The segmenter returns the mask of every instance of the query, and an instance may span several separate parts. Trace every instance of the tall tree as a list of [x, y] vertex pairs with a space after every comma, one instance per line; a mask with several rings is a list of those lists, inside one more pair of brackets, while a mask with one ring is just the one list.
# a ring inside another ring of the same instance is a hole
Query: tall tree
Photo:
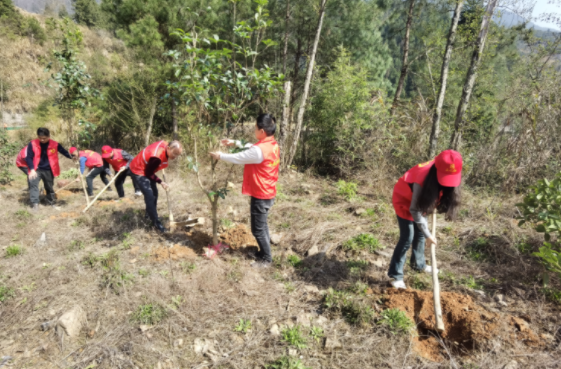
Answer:
[[302, 126], [308, 96], [314, 68], [315, 60], [321, 33], [327, 0], [321, 0], [321, 6], [320, 4], [318, 25], [316, 30], [316, 34], [307, 70], [306, 79], [304, 85], [304, 89], [298, 113], [297, 121], [291, 148], [284, 166], [287, 167], [291, 165], [296, 153], [297, 148]]
[[74, 10], [73, 18], [76, 23], [90, 27], [102, 27], [106, 25], [104, 14], [101, 10], [100, 5], [94, 0], [72, 0], [72, 6]]
[[457, 150], [459, 148], [461, 140], [461, 133], [463, 118], [469, 104], [470, 99], [474, 86], [478, 70], [485, 45], [491, 19], [499, 0], [489, 0], [482, 19], [480, 29], [474, 50], [473, 51], [469, 68], [466, 77], [461, 97], [458, 106], [455, 120], [454, 129], [450, 142], [450, 148]]
[[413, 13], [415, 2], [415, 0], [410, 0], [409, 8], [408, 13], [405, 30], [405, 34], [403, 44], [403, 55], [400, 76], [396, 90], [394, 98], [390, 111], [390, 115], [393, 115], [401, 94], [407, 73], [408, 68], [409, 44], [410, 34], [413, 17]]
[[440, 130], [440, 122], [442, 114], [442, 108], [445, 96], [447, 84], [449, 66], [459, 21], [464, 0], [457, 0], [453, 18], [447, 40], [447, 43], [443, 59], [440, 78], [440, 85], [433, 116], [433, 121], [430, 139], [428, 157], [433, 158], [436, 152]]

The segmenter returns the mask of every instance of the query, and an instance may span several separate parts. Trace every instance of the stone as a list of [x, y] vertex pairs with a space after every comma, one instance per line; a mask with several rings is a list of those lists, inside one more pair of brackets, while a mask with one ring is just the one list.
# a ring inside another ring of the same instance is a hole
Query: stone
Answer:
[[319, 316], [315, 319], [314, 320], [314, 325], [317, 326], [324, 327], [327, 323], [330, 320], [323, 316]]
[[355, 210], [354, 214], [357, 216], [361, 216], [366, 214], [367, 212], [367, 210], [363, 208], [359, 208]]
[[280, 330], [279, 326], [277, 324], [273, 324], [269, 330], [270, 334], [274, 336], [280, 336], [281, 333]]
[[338, 341], [335, 337], [329, 338], [331, 337], [327, 337], [325, 340], [324, 349], [330, 351], [336, 350], [342, 348], [342, 346], [339, 340]]
[[34, 246], [37, 247], [45, 247], [47, 244], [47, 239], [46, 234], [47, 233], [43, 232], [40, 237], [36, 242]]
[[522, 319], [514, 317], [512, 317], [512, 320], [517, 328], [522, 332], [530, 331], [529, 323]]
[[234, 183], [230, 182], [228, 182], [227, 185], [228, 188], [235, 189], [235, 187], [236, 187]]
[[288, 351], [288, 355], [294, 357], [298, 356], [298, 351], [295, 349], [290, 348]]
[[388, 252], [383, 250], [376, 250], [375, 253], [380, 256], [387, 258], [391, 258], [392, 256], [393, 255]]
[[495, 295], [495, 300], [498, 302], [504, 301], [504, 295], [500, 294], [496, 294], [498, 295]]
[[301, 313], [297, 316], [296, 317], [296, 323], [302, 326], [306, 327], [310, 327], [311, 325], [311, 321], [312, 317], [311, 314], [307, 313]]
[[214, 343], [210, 340], [206, 339], [196, 338], [194, 341], [194, 345], [193, 345], [195, 353], [200, 354], [206, 354], [209, 350], [213, 350], [214, 348]]
[[284, 233], [272, 233], [271, 236], [271, 242], [276, 245], [280, 244], [284, 236]]
[[174, 339], [173, 346], [176, 348], [182, 347], [184, 342], [184, 340], [182, 339], [176, 339], [175, 341]]
[[319, 253], [319, 249], [317, 245], [313, 245], [309, 250], [308, 249], [307, 256], [313, 256]]
[[70, 337], [75, 337], [79, 336], [82, 326], [87, 323], [87, 319], [86, 314], [80, 305], [76, 305], [75, 307], [65, 313], [58, 319], [57, 324], [56, 330], [60, 337], [64, 334], [68, 335]]
[[387, 265], [387, 261], [382, 258], [378, 258], [373, 261], [372, 260], [372, 265], [373, 265], [378, 268], [383, 268]]
[[140, 327], [139, 328], [142, 333], [146, 332], [151, 329], [152, 329], [152, 326], [146, 325], [140, 325]]
[[317, 286], [313, 285], [304, 285], [303, 289], [308, 293], [315, 294], [319, 294], [319, 288]]
[[518, 362], [515, 360], [513, 360], [508, 363], [504, 365], [502, 369], [517, 369], [518, 367]]
[[478, 290], [472, 290], [474, 293], [481, 297], [485, 297], [486, 296], [484, 291]]

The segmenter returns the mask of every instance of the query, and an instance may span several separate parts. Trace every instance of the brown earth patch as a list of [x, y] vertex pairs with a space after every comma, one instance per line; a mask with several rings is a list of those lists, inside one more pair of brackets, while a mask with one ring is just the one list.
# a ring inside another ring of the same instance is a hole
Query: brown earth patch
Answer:
[[120, 207], [121, 205], [128, 204], [135, 204], [133, 203], [135, 202], [128, 198], [121, 198], [121, 201], [112, 200], [104, 201], [99, 201], [97, 205], [100, 206], [109, 206]]
[[57, 183], [58, 188], [62, 188], [69, 184], [72, 181], [68, 180], [60, 179], [62, 180], [58, 180]]
[[203, 248], [212, 245], [212, 236], [204, 232], [197, 230], [193, 230], [185, 233], [188, 237], [192, 243], [197, 253], [202, 254], [203, 252]]
[[74, 193], [68, 190], [60, 190], [60, 191], [56, 193], [57, 198], [60, 199], [66, 198], [71, 196], [75, 194]]
[[245, 224], [237, 224], [237, 225], [229, 229], [225, 232], [221, 234], [220, 239], [221, 241], [231, 247], [232, 250], [237, 250], [244, 249], [252, 247], [258, 247], [257, 242]]
[[[490, 312], [475, 303], [471, 297], [453, 292], [441, 292], [441, 301], [445, 331], [439, 335], [447, 345], [459, 354], [464, 355], [479, 347], [506, 330], [510, 331], [510, 335], [507, 340], [524, 342], [527, 346], [536, 347], [541, 345], [540, 340], [530, 328], [527, 322], [521, 319], [510, 316]], [[419, 333], [414, 339], [414, 348], [422, 357], [435, 361], [442, 361], [446, 354], [436, 336], [433, 296], [432, 292], [388, 289], [386, 293], [385, 307], [399, 309], [405, 312], [407, 316], [415, 322]]]
[[176, 244], [171, 247], [161, 246], [157, 248], [153, 251], [152, 256], [156, 261], [161, 262], [171, 259], [171, 260], [192, 259], [190, 260], [196, 259], [197, 255], [191, 248]]
[[55, 215], [50, 216], [49, 219], [52, 220], [60, 219], [75, 218], [79, 216], [79, 214], [75, 212], [62, 212], [62, 213]]

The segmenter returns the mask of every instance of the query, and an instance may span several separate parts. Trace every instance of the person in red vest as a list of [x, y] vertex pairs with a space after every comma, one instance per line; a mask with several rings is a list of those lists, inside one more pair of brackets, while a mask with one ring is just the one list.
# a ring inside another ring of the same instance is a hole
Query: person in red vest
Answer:
[[[132, 173], [130, 170], [130, 164], [134, 158], [133, 156], [124, 150], [112, 148], [106, 145], [102, 147], [102, 153], [101, 155], [103, 160], [104, 166], [111, 166], [118, 177], [115, 180], [115, 185], [119, 198], [123, 198], [125, 195], [123, 185], [126, 178], [128, 176], [132, 178]], [[132, 180], [136, 196], [141, 196], [142, 194], [138, 188], [136, 182]], [[125, 169], [120, 173], [119, 173], [124, 166]]]
[[[28, 147], [26, 144], [20, 151], [16, 159], [16, 165], [26, 176], [27, 177], [29, 172], [29, 168], [26, 161], [27, 151]], [[28, 190], [27, 188], [28, 191], [30, 186], [29, 182], [29, 178], [28, 181]]]
[[135, 181], [137, 186], [143, 194], [146, 206], [146, 216], [151, 220], [157, 231], [164, 233], [166, 230], [158, 217], [157, 210], [158, 193], [157, 184], [159, 183], [167, 192], [169, 185], [157, 177], [155, 173], [168, 167], [168, 162], [175, 159], [180, 156], [183, 150], [179, 141], [173, 141], [169, 143], [165, 141], [159, 141], [150, 145], [140, 152], [132, 161], [130, 165], [133, 181]]
[[447, 150], [442, 152], [434, 159], [425, 163], [419, 164], [407, 171], [398, 181], [394, 187], [392, 200], [400, 231], [400, 237], [392, 257], [387, 275], [394, 280], [390, 284], [395, 288], [407, 288], [403, 281], [405, 260], [408, 249], [413, 245], [410, 265], [413, 269], [432, 274], [431, 266], [426, 265], [424, 252], [425, 248], [425, 238], [430, 243], [437, 244], [435, 236], [430, 233], [426, 217], [427, 214], [432, 214], [435, 208], [440, 213], [444, 213], [447, 220], [455, 219], [460, 203], [460, 194], [461, 174], [463, 162], [460, 154], [453, 150]]
[[[93, 179], [99, 175], [102, 181], [106, 186], [109, 182], [108, 177], [112, 176], [108, 165], [104, 165], [103, 159], [99, 153], [89, 150], [79, 150], [75, 147], [71, 147], [69, 150], [75, 160], [79, 160], [80, 167], [80, 171], [83, 175], [86, 167], [90, 170], [89, 171], [86, 177], [87, 189], [88, 196], [93, 196]], [[81, 178], [77, 178], [76, 181], [79, 182]], [[112, 191], [112, 189], [108, 187], [108, 191]]]
[[30, 200], [32, 208], [36, 212], [39, 208], [39, 184], [42, 180], [47, 193], [47, 199], [52, 206], [56, 202], [54, 189], [53, 191], [54, 178], [59, 176], [60, 172], [60, 168], [58, 158], [58, 152], [70, 159], [72, 159], [71, 155], [57, 142], [50, 139], [50, 131], [46, 128], [39, 128], [37, 131], [37, 139], [32, 140], [28, 145], [25, 160], [29, 169], [28, 175], [30, 194]]
[[[257, 117], [254, 135], [259, 142], [246, 145], [247, 150], [234, 154], [217, 152], [209, 153], [213, 158], [235, 164], [245, 164], [242, 189], [242, 194], [250, 196], [251, 230], [259, 245], [259, 250], [256, 255], [257, 261], [251, 266], [265, 269], [271, 265], [272, 259], [268, 221], [268, 215], [276, 196], [276, 185], [278, 178], [280, 159], [280, 149], [274, 137], [276, 129], [276, 120], [271, 114], [262, 114]], [[220, 141], [223, 146], [241, 146], [240, 142], [227, 139]]]

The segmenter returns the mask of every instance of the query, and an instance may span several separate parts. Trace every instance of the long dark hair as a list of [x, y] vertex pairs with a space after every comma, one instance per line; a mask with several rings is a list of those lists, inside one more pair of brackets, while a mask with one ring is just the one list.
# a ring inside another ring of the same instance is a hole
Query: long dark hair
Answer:
[[[438, 213], [445, 213], [445, 218], [448, 220], [454, 220], [456, 217], [458, 209], [460, 204], [461, 192], [460, 186], [454, 187], [447, 187], [443, 186], [438, 182], [436, 165], [433, 164], [423, 184], [422, 189], [417, 204], [419, 210], [426, 214], [432, 214], [436, 205]], [[440, 202], [438, 201], [440, 192], [442, 192], [442, 197], [440, 198]]]

